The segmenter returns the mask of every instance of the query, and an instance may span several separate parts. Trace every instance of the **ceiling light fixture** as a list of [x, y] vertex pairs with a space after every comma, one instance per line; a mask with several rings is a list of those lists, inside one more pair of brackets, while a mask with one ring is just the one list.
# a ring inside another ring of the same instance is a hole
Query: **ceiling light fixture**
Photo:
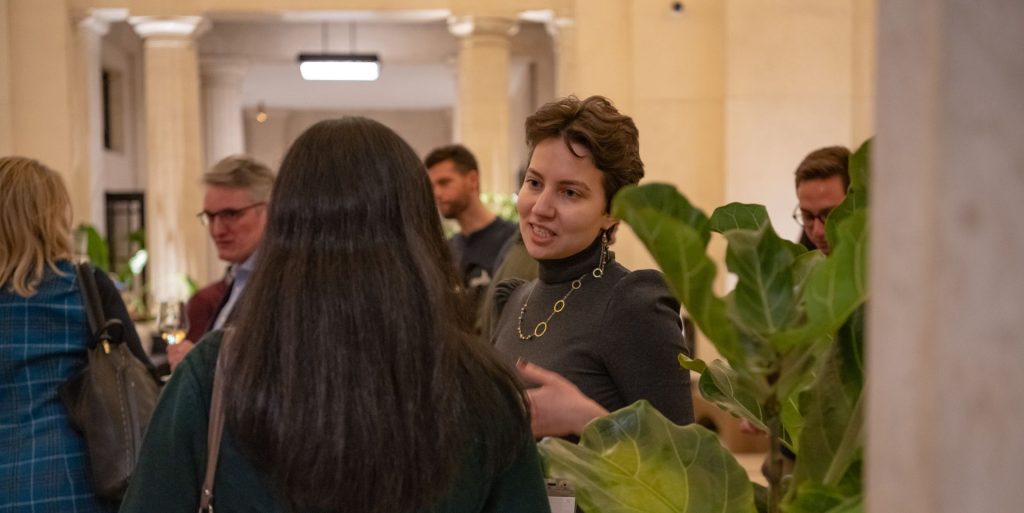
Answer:
[[361, 81], [373, 81], [379, 79], [380, 69], [380, 62], [377, 54], [363, 54], [355, 53], [356, 39], [355, 24], [351, 22], [349, 30], [351, 53], [329, 53], [328, 48], [328, 28], [326, 23], [322, 23], [321, 27], [322, 47], [323, 53], [301, 53], [298, 58], [303, 79], [308, 80], [338, 80]]

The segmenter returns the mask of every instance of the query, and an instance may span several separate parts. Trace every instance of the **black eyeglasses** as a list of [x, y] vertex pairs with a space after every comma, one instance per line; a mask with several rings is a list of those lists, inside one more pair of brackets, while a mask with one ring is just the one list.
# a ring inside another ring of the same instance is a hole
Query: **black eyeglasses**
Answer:
[[816, 220], [817, 220], [824, 224], [832, 209], [831, 208], [825, 209], [816, 214], [802, 210], [798, 205], [794, 210], [792, 216], [798, 225], [803, 226], [811, 225]]
[[222, 222], [231, 223], [236, 221], [247, 211], [253, 208], [264, 205], [266, 202], [258, 202], [241, 208], [236, 209], [232, 208], [224, 209], [214, 212], [202, 211], [197, 214], [197, 217], [203, 226], [209, 226], [215, 219], [219, 218]]

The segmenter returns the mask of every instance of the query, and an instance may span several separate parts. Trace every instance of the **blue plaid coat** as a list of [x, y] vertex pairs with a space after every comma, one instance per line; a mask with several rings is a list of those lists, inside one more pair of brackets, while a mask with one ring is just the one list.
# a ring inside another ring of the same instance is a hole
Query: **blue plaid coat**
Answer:
[[92, 494], [83, 438], [71, 427], [57, 391], [59, 386], [86, 363], [86, 344], [89, 334], [87, 321], [74, 267], [70, 262], [59, 262], [63, 276], [48, 270], [36, 294], [29, 298], [22, 298], [4, 287], [0, 289], [0, 513], [91, 512], [116, 511], [116, 504], [96, 499]]

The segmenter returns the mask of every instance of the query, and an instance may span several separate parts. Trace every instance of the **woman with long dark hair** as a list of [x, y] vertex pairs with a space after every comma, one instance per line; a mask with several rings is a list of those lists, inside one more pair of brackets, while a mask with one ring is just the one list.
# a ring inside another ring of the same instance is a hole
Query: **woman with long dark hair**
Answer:
[[213, 373], [217, 357], [224, 359], [226, 425], [214, 488], [216, 511], [373, 512], [548, 511], [537, 453], [530, 436], [523, 396], [513, 377], [486, 348], [473, 341], [469, 317], [460, 313], [457, 283], [425, 170], [411, 148], [389, 128], [362, 117], [316, 123], [296, 140], [283, 161], [272, 196], [260, 258], [227, 333], [213, 332], [187, 356], [167, 386], [156, 411], [122, 512], [192, 511], [197, 506], [206, 458], [206, 435]]

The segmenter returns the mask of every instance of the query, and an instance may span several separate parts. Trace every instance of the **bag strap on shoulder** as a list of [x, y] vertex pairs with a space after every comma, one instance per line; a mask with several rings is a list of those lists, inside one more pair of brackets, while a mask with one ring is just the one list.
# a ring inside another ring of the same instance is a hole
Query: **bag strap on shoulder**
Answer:
[[90, 350], [100, 342], [104, 343], [105, 351], [109, 352], [106, 343], [118, 344], [124, 341], [124, 327], [121, 320], [115, 318], [107, 319], [96, 282], [93, 268], [86, 263], [76, 264], [76, 271], [92, 337], [89, 343]]
[[213, 490], [224, 424], [224, 409], [223, 405], [224, 387], [224, 353], [232, 332], [229, 327], [224, 333], [219, 354], [216, 362], [209, 418], [208, 431], [207, 463], [200, 498], [199, 513], [213, 513]]

